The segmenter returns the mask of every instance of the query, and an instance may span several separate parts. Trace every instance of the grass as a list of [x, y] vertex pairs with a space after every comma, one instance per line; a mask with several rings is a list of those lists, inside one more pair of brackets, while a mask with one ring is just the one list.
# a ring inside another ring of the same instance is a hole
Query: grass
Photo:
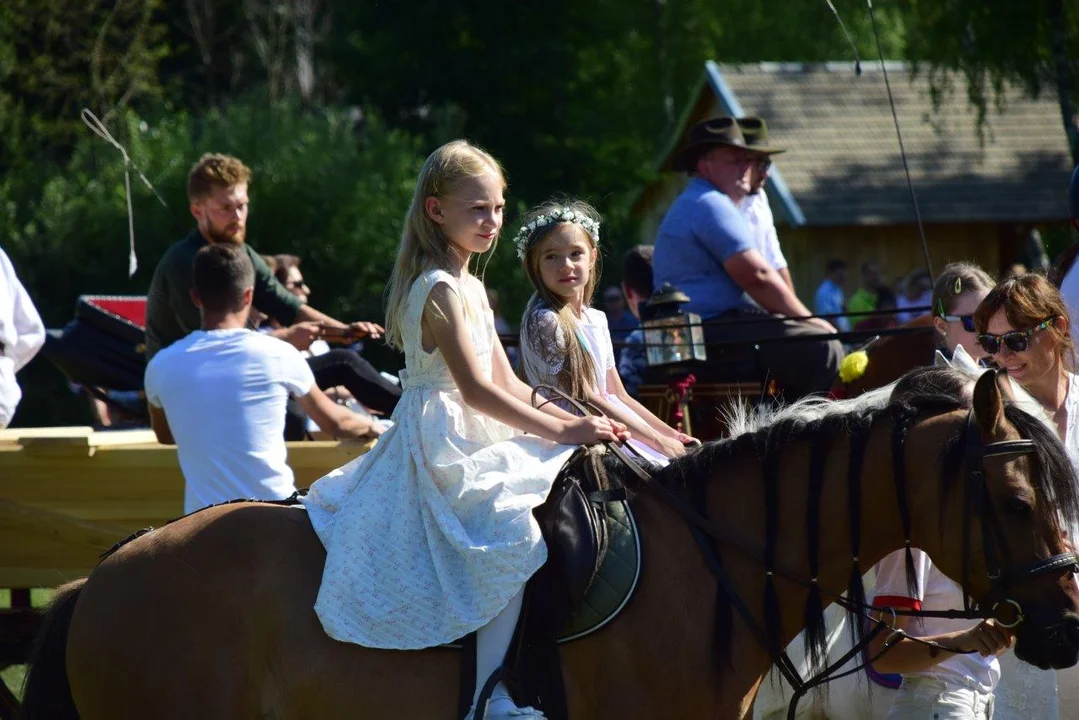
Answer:
[[[27, 669], [27, 665], [15, 665], [0, 671], [0, 679], [21, 701], [22, 685]], [[36, 607], [45, 607], [51, 598], [53, 592], [52, 588], [36, 588], [31, 590], [31, 606]], [[0, 589], [0, 609], [11, 607], [11, 592], [7, 589]]]

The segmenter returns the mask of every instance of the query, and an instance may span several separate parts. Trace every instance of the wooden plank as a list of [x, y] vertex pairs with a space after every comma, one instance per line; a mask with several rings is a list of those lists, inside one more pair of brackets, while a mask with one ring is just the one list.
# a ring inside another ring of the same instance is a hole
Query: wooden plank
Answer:
[[93, 427], [85, 426], [73, 426], [68, 427], [24, 428], [10, 428], [0, 429], [0, 445], [8, 444], [16, 445], [25, 439], [57, 437], [69, 437], [73, 438], [88, 437], [94, 433]]
[[[59, 442], [25, 446], [9, 443], [0, 444], [0, 587], [52, 586], [86, 574], [96, 565], [98, 555], [129, 534], [148, 526], [159, 526], [183, 514], [183, 480], [175, 447], [139, 441], [137, 434], [103, 442], [97, 437], [114, 433], [95, 433], [93, 438], [77, 428], [47, 428], [33, 438], [54, 438]], [[375, 443], [323, 442], [288, 443], [289, 462], [294, 471], [297, 487], [304, 487], [369, 450]], [[72, 437], [75, 446], [58, 441]]]

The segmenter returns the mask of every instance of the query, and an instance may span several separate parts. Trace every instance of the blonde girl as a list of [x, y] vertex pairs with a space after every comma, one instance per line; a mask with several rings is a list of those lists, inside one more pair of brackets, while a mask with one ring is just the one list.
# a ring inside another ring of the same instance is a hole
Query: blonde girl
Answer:
[[[468, 271], [472, 256], [491, 250], [502, 226], [505, 180], [495, 158], [461, 139], [435, 150], [422, 167], [387, 290], [386, 338], [406, 355], [402, 397], [392, 417], [395, 423], [372, 451], [314, 483], [304, 504], [328, 555], [315, 609], [325, 630], [332, 638], [376, 648], [415, 649], [446, 644], [477, 630], [477, 691], [502, 664], [520, 612], [523, 584], [546, 560], [546, 550], [532, 512], [545, 498], [560, 467], [576, 445], [626, 438], [625, 427], [606, 419], [576, 418], [554, 407], [540, 412], [529, 405], [530, 389], [514, 377], [496, 333], [482, 283]], [[517, 707], [505, 686], [500, 683], [486, 708], [487, 718], [543, 717], [537, 710]]]
[[521, 322], [521, 372], [527, 383], [553, 385], [575, 397], [589, 399], [609, 416], [626, 425], [633, 436], [632, 444], [649, 459], [663, 463], [684, 453], [684, 443], [693, 439], [672, 429], [628, 394], [617, 372], [614, 352], [605, 314], [591, 306], [599, 272], [600, 254], [598, 248], [600, 217], [590, 205], [580, 201], [551, 200], [527, 213], [515, 241], [524, 268], [535, 289]]

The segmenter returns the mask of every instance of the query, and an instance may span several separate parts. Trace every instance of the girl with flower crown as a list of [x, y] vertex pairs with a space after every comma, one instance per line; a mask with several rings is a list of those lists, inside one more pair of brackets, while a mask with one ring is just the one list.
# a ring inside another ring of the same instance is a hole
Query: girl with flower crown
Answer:
[[[303, 503], [328, 554], [315, 609], [326, 632], [334, 639], [384, 649], [417, 649], [449, 643], [477, 630], [477, 692], [503, 663], [520, 611], [524, 584], [546, 560], [546, 549], [531, 511], [543, 502], [559, 470], [576, 445], [627, 438], [624, 426], [605, 418], [578, 418], [550, 405], [542, 411], [530, 407], [530, 389], [514, 376], [496, 334], [483, 285], [468, 269], [471, 256], [491, 250], [502, 224], [505, 179], [495, 158], [464, 141], [454, 141], [433, 152], [420, 172], [387, 291], [386, 336], [391, 345], [404, 351], [403, 394], [392, 416], [395, 423], [373, 450], [316, 482]], [[517, 707], [505, 686], [499, 682], [486, 708], [487, 718], [544, 717], [537, 710]]]
[[598, 279], [600, 256], [598, 249], [600, 218], [592, 207], [580, 201], [549, 201], [527, 213], [515, 242], [526, 272], [536, 289], [521, 322], [521, 373], [529, 384], [554, 386], [574, 397], [589, 400], [609, 416], [625, 424], [633, 436], [632, 445], [648, 459], [662, 464], [684, 453], [684, 443], [694, 441], [690, 437], [673, 430], [629, 395], [617, 373], [615, 356], [605, 314], [590, 306]]

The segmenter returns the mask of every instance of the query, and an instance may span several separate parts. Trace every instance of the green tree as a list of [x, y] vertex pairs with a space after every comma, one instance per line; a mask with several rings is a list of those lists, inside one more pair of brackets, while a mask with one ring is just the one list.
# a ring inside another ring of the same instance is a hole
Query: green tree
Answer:
[[157, 16], [161, 0], [119, 0], [109, 3], [87, 2], [83, 0], [8, 0], [0, 6], [0, 168], [24, 169], [45, 158], [57, 161], [65, 159], [82, 125], [78, 113], [86, 106], [103, 119], [139, 100], [161, 96], [156, 67], [168, 51], [162, 41], [166, 28]]
[[1079, 7], [1063, 0], [1029, 0], [1020, 4], [1002, 0], [908, 0], [903, 7], [908, 27], [907, 55], [926, 66], [937, 92], [950, 92], [958, 80], [965, 89], [971, 103], [977, 108], [983, 121], [989, 108], [1002, 102], [1007, 83], [1018, 84], [1031, 97], [1047, 92], [1056, 94], [1061, 107], [1062, 123], [1071, 147], [1073, 163], [1079, 164], [1079, 127], [1077, 123], [1075, 101], [1079, 80], [1076, 73], [1076, 51], [1079, 41]]
[[[359, 123], [355, 111], [333, 108], [310, 112], [286, 103], [266, 113], [266, 97], [258, 94], [202, 116], [171, 112], [145, 121], [130, 110], [116, 115], [110, 129], [166, 199], [168, 211], [133, 177], [132, 194], [139, 269], [133, 278], [127, 278], [128, 223], [122, 159], [116, 150], [94, 136], [86, 135], [77, 143], [70, 163], [60, 172], [54, 172], [36, 194], [9, 175], [0, 193], [0, 244], [5, 248], [49, 327], [59, 327], [71, 319], [75, 300], [82, 294], [145, 294], [155, 265], [169, 245], [184, 236], [195, 225], [188, 212], [184, 185], [189, 168], [202, 152], [226, 150], [244, 159], [253, 169], [248, 240], [259, 252], [299, 254], [315, 292], [313, 304], [341, 318], [380, 319], [382, 294], [422, 156], [413, 137], [390, 128], [373, 115]], [[58, 408], [75, 400], [53, 384], [27, 383], [26, 407], [20, 410], [20, 423], [53, 423]], [[19, 213], [10, 196], [34, 197]], [[39, 378], [45, 360], [35, 361]]]

